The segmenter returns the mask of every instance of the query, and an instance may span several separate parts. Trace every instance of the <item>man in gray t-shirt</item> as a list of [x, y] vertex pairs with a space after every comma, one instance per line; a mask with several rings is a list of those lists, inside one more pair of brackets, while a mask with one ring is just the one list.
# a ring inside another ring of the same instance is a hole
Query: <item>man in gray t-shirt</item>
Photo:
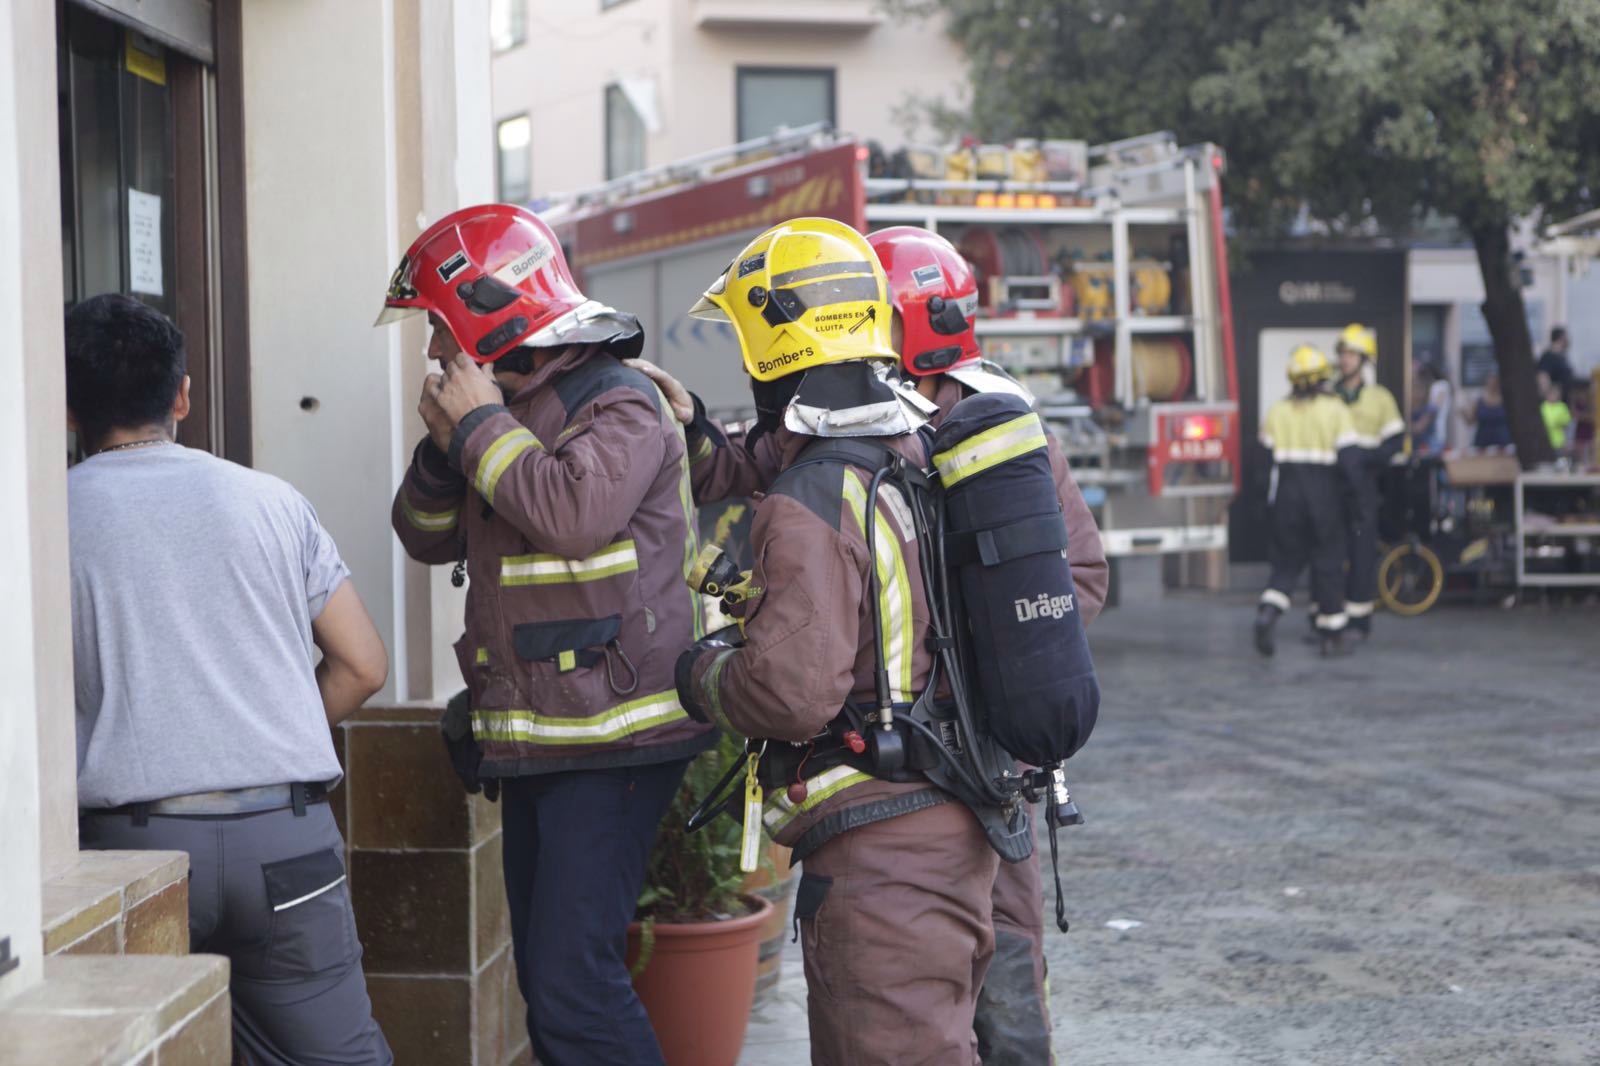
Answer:
[[69, 415], [88, 456], [68, 474], [79, 794], [83, 847], [189, 851], [191, 946], [231, 957], [235, 1047], [250, 1062], [392, 1063], [392, 1056], [371, 1015], [343, 862], [344, 845], [325, 799], [340, 775], [330, 729], [384, 685], [388, 657], [334, 544], [306, 500], [285, 482], [173, 443], [176, 425], [189, 411], [182, 334], [159, 313], [129, 298], [102, 295], [77, 306], [67, 317], [67, 378]]

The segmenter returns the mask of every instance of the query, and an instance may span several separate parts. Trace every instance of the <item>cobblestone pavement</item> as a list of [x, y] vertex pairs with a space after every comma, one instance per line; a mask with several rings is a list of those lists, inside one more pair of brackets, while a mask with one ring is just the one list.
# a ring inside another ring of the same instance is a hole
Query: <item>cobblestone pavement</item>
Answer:
[[[1600, 1062], [1600, 613], [1585, 607], [1453, 608], [1407, 621], [1379, 615], [1377, 641], [1350, 658], [1325, 663], [1299, 641], [1298, 614], [1284, 618], [1278, 657], [1260, 661], [1249, 647], [1250, 604], [1243, 598], [1161, 593], [1153, 588], [1096, 623], [1091, 637], [1105, 692], [1100, 725], [1089, 747], [1072, 763], [1072, 784], [1089, 823], [1063, 836], [1065, 883], [1073, 932], [1049, 940], [1058, 1062], [1075, 1066], [1220, 1066], [1224, 1064], [1571, 1064]], [[803, 980], [796, 947], [790, 947], [782, 984], [753, 1014], [742, 1066], [789, 1066], [807, 1061]]]

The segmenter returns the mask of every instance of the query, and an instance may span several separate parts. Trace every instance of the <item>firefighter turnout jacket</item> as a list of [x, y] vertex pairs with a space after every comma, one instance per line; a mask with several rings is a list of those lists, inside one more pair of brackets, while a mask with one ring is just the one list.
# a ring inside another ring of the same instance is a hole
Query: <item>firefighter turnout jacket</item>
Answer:
[[542, 369], [505, 405], [488, 405], [471, 412], [456, 429], [447, 456], [424, 437], [395, 497], [391, 523], [410, 556], [430, 564], [464, 562], [468, 579], [465, 634], [455, 649], [473, 708], [473, 732], [483, 752], [482, 775], [506, 777], [584, 768], [648, 764], [686, 758], [714, 743], [714, 731], [689, 719], [677, 700], [673, 674], [676, 656], [702, 633], [699, 600], [684, 583], [697, 551], [684, 435], [655, 384], [596, 345], [571, 348]]
[[[745, 604], [745, 645], [699, 656], [689, 679], [697, 702], [716, 723], [744, 736], [805, 745], [849, 704], [876, 706], [874, 608], [870, 601], [866, 523], [873, 522], [883, 644], [894, 703], [908, 705], [927, 684], [933, 660], [927, 646], [929, 615], [912, 515], [898, 488], [882, 485], [874, 514], [865, 513], [871, 470], [843, 462], [804, 463], [787, 471], [814, 438], [780, 428], [759, 443], [772, 442], [780, 473], [757, 505], [752, 527], [754, 567], [750, 585], [762, 592]], [[843, 764], [812, 774], [800, 765], [805, 796], [795, 801], [780, 787], [768, 795], [763, 819], [774, 841], [794, 848], [798, 859], [846, 830], [954, 800], [952, 796], [926, 782], [893, 783]], [[870, 439], [921, 465], [926, 460], [921, 439], [910, 434]]]
[[1292, 482], [1315, 486], [1318, 493], [1328, 495], [1335, 501], [1343, 500], [1351, 485], [1360, 459], [1358, 448], [1359, 440], [1349, 408], [1343, 401], [1326, 392], [1280, 399], [1270, 408], [1260, 430], [1260, 441], [1271, 453], [1278, 477], [1274, 500], [1282, 499], [1285, 485]]

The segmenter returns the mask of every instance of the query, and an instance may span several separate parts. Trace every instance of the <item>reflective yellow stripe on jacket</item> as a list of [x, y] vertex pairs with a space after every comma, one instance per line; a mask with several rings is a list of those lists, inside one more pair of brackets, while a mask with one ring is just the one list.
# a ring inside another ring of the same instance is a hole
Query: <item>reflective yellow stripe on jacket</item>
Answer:
[[957, 447], [934, 455], [934, 463], [944, 485], [951, 487], [963, 480], [1030, 451], [1047, 447], [1047, 440], [1042, 422], [1036, 414], [1029, 413], [961, 441]]
[[400, 500], [403, 514], [413, 527], [424, 532], [445, 532], [455, 527], [459, 516], [459, 508], [452, 508], [446, 511], [434, 512], [421, 511], [412, 505], [403, 491]]
[[530, 710], [476, 710], [474, 717], [474, 735], [480, 740], [558, 745], [588, 745], [609, 743], [639, 732], [665, 725], [686, 717], [675, 692], [663, 692], [631, 700], [595, 715], [581, 718], [567, 718], [542, 715]]
[[1336, 465], [1339, 450], [1359, 443], [1347, 404], [1328, 394], [1310, 398], [1280, 400], [1270, 408], [1260, 431], [1260, 439], [1273, 453], [1274, 461], [1279, 464]]
[[[892, 689], [892, 698], [897, 702], [910, 702], [912, 697], [915, 626], [912, 607], [912, 592], [901, 541], [882, 512], [876, 511], [874, 545], [880, 597], [880, 614], [886, 666]], [[846, 467], [844, 474], [844, 496], [860, 531], [865, 538], [866, 486], [856, 469]], [[879, 492], [879, 500], [889, 507], [890, 494], [898, 495], [898, 489], [884, 485]]]
[[575, 560], [547, 553], [502, 557], [500, 585], [508, 587], [572, 583], [598, 580], [639, 569], [635, 540], [626, 539], [609, 545], [587, 558]]
[[870, 775], [846, 766], [838, 766], [806, 779], [807, 795], [798, 805], [787, 798], [785, 790], [775, 789], [763, 815], [763, 821], [770, 833], [777, 833], [797, 817], [845, 790], [873, 779]]
[[499, 436], [484, 452], [474, 477], [474, 484], [480, 494], [492, 506], [494, 502], [494, 493], [500, 479], [513, 461], [525, 451], [535, 448], [542, 449], [542, 445], [532, 432], [522, 426]]

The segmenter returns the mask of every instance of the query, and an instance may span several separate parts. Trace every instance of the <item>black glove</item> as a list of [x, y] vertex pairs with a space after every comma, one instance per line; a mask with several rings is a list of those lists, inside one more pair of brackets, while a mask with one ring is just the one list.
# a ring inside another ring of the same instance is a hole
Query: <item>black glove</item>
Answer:
[[742, 646], [743, 641], [741, 632], [736, 624], [717, 631], [702, 638], [680, 654], [675, 665], [675, 684], [681, 706], [692, 719], [701, 723], [711, 724], [710, 716], [698, 700], [692, 680], [694, 666], [700, 656], [710, 651]]
[[693, 416], [685, 428], [686, 437], [691, 445], [690, 452], [694, 452], [700, 438], [708, 439], [715, 447], [727, 446], [727, 437], [707, 415], [706, 408], [701, 398], [696, 393], [689, 393], [693, 406]]
[[472, 733], [471, 710], [468, 693], [465, 689], [449, 701], [440, 722], [441, 732], [452, 765], [467, 792], [473, 795], [481, 792], [492, 802], [498, 799], [500, 782], [494, 778], [480, 778], [479, 770], [483, 755]]

